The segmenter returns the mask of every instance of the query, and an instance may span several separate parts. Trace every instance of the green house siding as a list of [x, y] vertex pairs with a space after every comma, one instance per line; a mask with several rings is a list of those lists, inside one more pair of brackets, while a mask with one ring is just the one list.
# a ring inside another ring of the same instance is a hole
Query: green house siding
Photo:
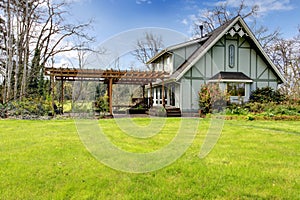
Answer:
[[225, 55], [224, 51], [224, 47], [222, 46], [214, 46], [212, 50], [213, 58], [213, 65], [214, 69], [213, 72], [215, 75], [215, 72], [220, 71], [222, 71], [224, 67], [223, 68], [225, 59], [224, 53]]
[[242, 72], [249, 77], [251, 77], [250, 71], [251, 67], [250, 57], [249, 54], [250, 56], [250, 51], [251, 51], [248, 47], [247, 49], [245, 48], [239, 48], [239, 58], [238, 62], [239, 70], [237, 71]]
[[[277, 88], [277, 78], [275, 74], [257, 52], [257, 50], [251, 48], [249, 42], [244, 38], [238, 36], [232, 37], [227, 35], [222, 38], [202, 57], [188, 70], [180, 80], [182, 93], [180, 97], [182, 110], [185, 111], [198, 110], [198, 94], [200, 87], [216, 74], [221, 71], [232, 72], [242, 72], [253, 80], [253, 83], [247, 83], [245, 86], [245, 94], [244, 101], [248, 100], [251, 92], [258, 87], [264, 87], [269, 86], [275, 89]], [[234, 44], [234, 65], [229, 67], [229, 46]], [[221, 87], [225, 87], [225, 83], [224, 85]]]
[[[202, 85], [211, 81], [218, 82], [219, 75], [221, 77], [220, 84], [221, 88], [225, 91], [229, 83], [237, 82], [244, 83], [245, 91], [245, 95], [243, 101], [248, 101], [251, 92], [259, 87], [269, 86], [277, 90], [278, 83], [284, 82], [284, 79], [276, 68], [263, 51], [262, 48], [251, 31], [240, 16], [237, 17], [225, 23], [207, 36], [186, 43], [180, 44], [165, 50], [151, 61], [156, 63], [161, 62], [160, 65], [166, 65], [170, 64], [170, 79], [166, 80], [166, 84], [175, 84], [175, 106], [180, 107], [182, 111], [194, 111], [198, 110], [198, 93]], [[161, 61], [171, 55], [168, 62]], [[232, 96], [232, 99], [239, 97]], [[158, 87], [161, 83], [157, 83]], [[239, 93], [232, 93], [236, 95]]]
[[174, 63], [173, 67], [173, 71], [174, 71], [183, 63], [191, 56], [191, 54], [201, 45], [197, 43], [195, 44], [189, 45], [189, 46], [177, 49], [172, 52], [173, 56], [173, 63]]

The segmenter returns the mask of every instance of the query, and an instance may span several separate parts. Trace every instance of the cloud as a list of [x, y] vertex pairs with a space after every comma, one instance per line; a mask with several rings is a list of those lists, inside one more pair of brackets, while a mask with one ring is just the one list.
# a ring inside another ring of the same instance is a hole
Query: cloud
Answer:
[[185, 0], [185, 4], [184, 9], [187, 10], [198, 10], [199, 8], [199, 2], [198, 2], [194, 0]]
[[[261, 15], [264, 15], [268, 13], [269, 12], [274, 11], [287, 10], [291, 10], [295, 8], [291, 5], [290, 0], [245, 0], [244, 3], [247, 6], [251, 8], [252, 7], [255, 5], [258, 5], [259, 7], [259, 11], [257, 12]], [[235, 8], [240, 6], [241, 0], [227, 0], [225, 1], [219, 1], [213, 4], [213, 6], [215, 6], [226, 3], [228, 7], [230, 7]]]
[[144, 4], [145, 3], [150, 4], [153, 2], [150, 0], [136, 0], [136, 4]]
[[189, 24], [187, 23], [189, 23], [187, 19], [183, 19], [181, 22], [182, 24], [187, 25]]
[[[227, 8], [229, 12], [233, 11], [236, 9], [238, 9], [241, 3], [241, 0], [223, 0], [213, 1], [206, 0], [206, 2], [197, 2], [193, 0], [185, 0], [185, 4], [187, 8], [199, 8], [197, 9], [189, 9], [189, 15], [183, 18], [180, 22], [188, 27], [189, 27], [188, 33], [191, 33], [195, 26], [195, 24], [198, 24], [199, 19], [204, 18], [209, 14], [209, 10], [213, 9], [214, 7], [219, 6], [222, 4], [226, 4]], [[271, 13], [271, 12], [282, 11], [292, 10], [295, 8], [294, 7], [290, 1], [291, 0], [244, 0], [244, 3], [246, 7], [247, 5], [249, 11], [253, 6], [257, 5], [259, 8], [256, 15], [253, 17], [257, 18], [265, 16]], [[251, 21], [251, 18], [246, 19]], [[193, 10], [192, 12], [190, 11]]]

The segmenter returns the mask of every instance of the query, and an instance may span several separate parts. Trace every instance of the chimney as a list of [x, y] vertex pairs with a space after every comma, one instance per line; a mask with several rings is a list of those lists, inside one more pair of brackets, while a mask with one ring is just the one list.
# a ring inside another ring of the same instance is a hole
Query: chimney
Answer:
[[200, 36], [202, 39], [203, 35], [203, 25], [201, 25], [199, 26], [200, 30]]

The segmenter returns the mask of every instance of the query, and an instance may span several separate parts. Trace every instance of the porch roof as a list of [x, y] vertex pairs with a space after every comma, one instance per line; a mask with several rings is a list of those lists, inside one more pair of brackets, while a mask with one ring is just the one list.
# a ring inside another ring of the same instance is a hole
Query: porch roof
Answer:
[[249, 83], [254, 81], [249, 77], [244, 74], [245, 73], [239, 72], [220, 72], [218, 73], [209, 79], [209, 82], [249, 82]]

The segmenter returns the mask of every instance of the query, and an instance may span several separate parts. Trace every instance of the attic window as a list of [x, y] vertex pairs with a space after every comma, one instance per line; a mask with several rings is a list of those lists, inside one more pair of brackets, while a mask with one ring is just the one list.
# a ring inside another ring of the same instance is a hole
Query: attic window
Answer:
[[229, 67], [233, 68], [235, 63], [234, 64], [235, 58], [235, 49], [234, 45], [230, 44], [232, 45], [229, 45], [228, 49], [229, 53], [228, 56], [229, 56], [228, 60], [229, 58]]

